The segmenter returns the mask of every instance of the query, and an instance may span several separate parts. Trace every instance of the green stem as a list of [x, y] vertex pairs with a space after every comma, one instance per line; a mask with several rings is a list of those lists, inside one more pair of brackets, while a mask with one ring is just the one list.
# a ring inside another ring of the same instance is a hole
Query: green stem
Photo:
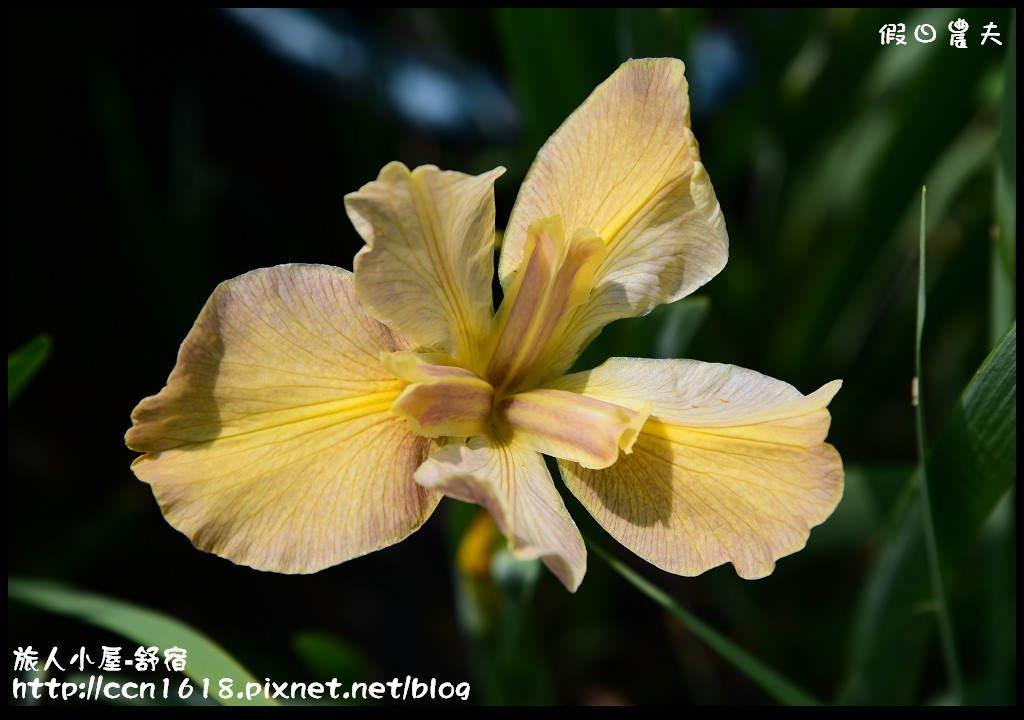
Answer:
[[938, 623], [945, 664], [956, 704], [962, 704], [962, 683], [951, 620], [948, 608], [938, 551], [932, 514], [926, 460], [926, 444], [922, 386], [921, 351], [926, 305], [926, 286], [925, 277], [926, 255], [926, 188], [922, 185], [919, 242], [919, 262], [915, 354], [915, 378], [916, 384], [914, 396], [917, 451], [919, 459], [918, 490], [922, 505], [922, 518], [932, 591], [938, 608]]
[[680, 620], [686, 627], [760, 687], [783, 703], [790, 705], [801, 705], [816, 706], [822, 704], [817, 699], [741, 648], [674, 601], [670, 596], [611, 555], [589, 538], [584, 539], [592, 552], [603, 559], [614, 570], [640, 591]]

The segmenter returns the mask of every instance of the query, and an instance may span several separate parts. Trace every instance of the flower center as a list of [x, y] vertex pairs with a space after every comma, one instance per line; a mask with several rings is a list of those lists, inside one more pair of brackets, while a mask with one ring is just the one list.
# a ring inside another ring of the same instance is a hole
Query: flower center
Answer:
[[386, 355], [382, 360], [388, 370], [409, 383], [391, 406], [393, 412], [406, 419], [417, 434], [429, 437], [467, 437], [485, 435], [504, 443], [518, 442], [552, 456], [576, 461], [591, 469], [608, 467], [618, 458], [620, 451], [628, 453], [651, 410], [650, 403], [638, 411], [570, 392], [553, 389], [538, 389], [505, 395], [468, 370], [451, 364], [454, 358], [440, 354], [399, 352]]
[[497, 391], [510, 394], [534, 387], [548, 376], [553, 348], [572, 316], [572, 312], [586, 300], [594, 284], [595, 274], [607, 251], [604, 240], [594, 231], [587, 229], [578, 230], [570, 240], [566, 239], [561, 216], [556, 216], [535, 221], [530, 226], [522, 264], [495, 318], [495, 326], [484, 355], [489, 358], [483, 375]]
[[606, 254], [605, 242], [592, 230], [580, 230], [567, 242], [560, 216], [534, 221], [529, 230], [524, 262], [496, 316], [490, 337], [482, 345], [484, 362], [473, 372], [452, 356], [441, 353], [395, 352], [381, 358], [390, 373], [408, 383], [390, 409], [407, 420], [415, 433], [428, 437], [456, 437], [489, 436], [501, 443], [519, 442], [546, 454], [579, 462], [585, 467], [596, 469], [611, 466], [622, 452], [628, 453], [650, 412], [650, 402], [639, 412], [570, 392], [535, 387], [548, 377], [557, 342], [576, 309], [585, 301], [594, 284], [595, 273]]
[[596, 271], [606, 254], [606, 245], [593, 230], [579, 230], [567, 241], [561, 216], [537, 220], [529, 227], [523, 263], [496, 315], [489, 336], [481, 339], [479, 359], [468, 368], [457, 358], [441, 353], [396, 352], [382, 358], [387, 371], [409, 383], [390, 409], [408, 420], [414, 432], [427, 437], [489, 435], [507, 435], [509, 398], [533, 388], [550, 375], [551, 354], [575, 309], [585, 301], [593, 286]]

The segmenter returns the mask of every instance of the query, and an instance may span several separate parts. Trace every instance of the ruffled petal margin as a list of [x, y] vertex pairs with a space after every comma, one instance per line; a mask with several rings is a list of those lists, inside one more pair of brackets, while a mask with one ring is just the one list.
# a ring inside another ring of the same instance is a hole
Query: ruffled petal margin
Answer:
[[493, 260], [495, 233], [494, 181], [505, 171], [500, 167], [476, 177], [427, 165], [411, 170], [397, 161], [384, 166], [377, 179], [344, 198], [348, 215], [366, 244], [354, 260], [355, 281], [362, 304], [372, 316], [421, 346], [455, 355], [468, 367], [480, 372], [478, 351], [491, 332]]
[[138, 479], [150, 484], [168, 522], [189, 537], [196, 547], [253, 568], [286, 573], [311, 573], [395, 543], [421, 527], [441, 497], [413, 481], [413, 472], [438, 445], [413, 433], [390, 409], [403, 385], [380, 365], [380, 353], [408, 349], [409, 343], [366, 314], [357, 299], [351, 272], [318, 265], [287, 265], [257, 270], [221, 284], [213, 293], [180, 348], [177, 363], [161, 393], [143, 400], [133, 412], [125, 443], [143, 454], [131, 465]]
[[631, 450], [606, 470], [589, 470], [576, 463], [559, 460], [559, 468], [569, 489], [613, 537], [642, 558], [667, 571], [691, 577], [729, 561], [743, 579], [761, 578], [773, 572], [776, 560], [804, 548], [811, 528], [825, 521], [843, 496], [844, 472], [839, 452], [824, 442], [831, 421], [827, 406], [842, 384], [835, 380], [806, 397], [784, 382], [739, 367], [686, 360], [652, 360], [613, 358], [594, 370], [562, 377], [549, 386], [639, 410], [642, 399], [653, 401], [653, 409]]

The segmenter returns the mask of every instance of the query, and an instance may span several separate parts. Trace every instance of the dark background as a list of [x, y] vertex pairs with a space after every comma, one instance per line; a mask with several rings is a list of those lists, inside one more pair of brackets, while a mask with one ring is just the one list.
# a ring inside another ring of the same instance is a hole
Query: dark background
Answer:
[[[407, 675], [475, 682], [473, 702], [772, 703], [771, 699], [591, 555], [588, 575], [575, 597], [543, 573], [505, 656], [466, 630], [452, 548], [466, 512], [446, 500], [425, 528], [397, 546], [305, 578], [259, 573], [199, 552], [164, 522], [148, 488], [134, 479], [123, 439], [134, 404], [161, 389], [179, 345], [215, 284], [249, 270], [289, 261], [348, 267], [361, 244], [341, 201], [392, 159], [476, 173], [503, 163], [510, 170], [497, 184], [499, 228], [507, 218], [518, 185], [542, 141], [626, 57], [673, 55], [687, 62], [695, 130], [730, 230], [731, 262], [701, 293], [710, 309], [685, 356], [752, 367], [808, 391], [841, 377], [830, 437], [848, 468], [847, 497], [837, 514], [767, 580], [744, 583], [726, 566], [693, 580], [663, 574], [623, 551], [620, 556], [724, 633], [826, 701], [923, 702], [940, 698], [944, 685], [939, 648], [930, 629], [905, 679], [848, 693], [861, 668], [850, 658], [868, 575], [916, 454], [911, 405], [918, 196], [929, 185], [929, 315], [924, 347], [929, 434], [933, 433], [1012, 316], [999, 315], [991, 278], [994, 163], [999, 145], [1010, 15], [1005, 11], [416, 11], [310, 11], [261, 17], [222, 11], [9, 11], [7, 15], [7, 279], [9, 352], [42, 331], [53, 339], [52, 356], [8, 412], [8, 565], [11, 576], [51, 578], [158, 609], [208, 633], [260, 678], [312, 680], [331, 667], [330, 651], [308, 650], [311, 636], [344, 655], [333, 668], [369, 681]], [[991, 655], [983, 623], [992, 596], [979, 565], [970, 590], [959, 595], [966, 674], [979, 702], [1013, 702], [1015, 655]], [[114, 639], [73, 621], [11, 605], [7, 645], [95, 647]], [[880, 46], [881, 24], [928, 21], [940, 30], [933, 45]], [[959, 15], [971, 21], [966, 51], [948, 47], [945, 23]], [[614, 545], [577, 506], [569, 506], [581, 528], [610, 548]], [[616, 326], [600, 342], [655, 343]], [[996, 22], [1005, 45], [978, 45], [981, 26]]]

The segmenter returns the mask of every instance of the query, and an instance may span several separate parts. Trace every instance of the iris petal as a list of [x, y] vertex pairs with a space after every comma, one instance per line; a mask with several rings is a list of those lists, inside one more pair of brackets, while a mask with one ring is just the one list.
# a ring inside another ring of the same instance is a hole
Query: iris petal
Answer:
[[399, 541], [421, 526], [441, 497], [414, 482], [411, 475], [437, 444], [412, 433], [389, 409], [403, 385], [380, 365], [380, 353], [409, 348], [410, 344], [367, 315], [360, 306], [349, 271], [322, 266], [288, 265], [254, 271], [221, 284], [213, 293], [181, 347], [176, 365], [161, 393], [143, 400], [132, 413], [133, 425], [125, 437], [129, 448], [145, 453], [131, 465], [139, 479], [150, 484], [168, 522], [188, 536], [197, 547], [254, 568], [289, 573], [311, 573]]
[[648, 402], [638, 411], [571, 392], [548, 389], [539, 389], [509, 396], [500, 403], [497, 412], [498, 418], [510, 427], [516, 440], [553, 457], [576, 461], [584, 467], [594, 469], [606, 468], [616, 462], [621, 452], [629, 454], [636, 439], [650, 412], [651, 406]]
[[697, 143], [690, 129], [688, 90], [682, 62], [672, 59], [628, 60], [590, 95], [543, 146], [523, 183], [504, 236], [499, 271], [502, 284], [507, 290], [524, 262], [529, 226], [537, 219], [561, 214], [568, 237], [584, 227], [597, 233], [607, 244], [607, 255], [595, 273], [594, 291], [574, 313], [547, 365], [547, 378], [564, 372], [592, 338], [612, 320], [644, 314], [658, 305], [687, 296], [719, 272], [727, 262], [728, 240], [724, 220], [707, 172], [700, 162]]
[[551, 386], [637, 409], [641, 397], [653, 401], [652, 413], [629, 454], [606, 470], [588, 470], [575, 463], [559, 460], [559, 468], [570, 490], [610, 534], [642, 558], [667, 571], [691, 576], [730, 561], [742, 578], [759, 578], [771, 573], [777, 559], [803, 548], [812, 527], [826, 520], [839, 502], [843, 489], [844, 474], [839, 453], [824, 441], [831, 420], [826, 406], [841, 386], [837, 380], [806, 396], [781, 381], [739, 367], [685, 360], [645, 360], [614, 358], [594, 370], [559, 378]]
[[478, 350], [490, 331], [492, 319], [491, 290], [495, 219], [493, 183], [505, 170], [501, 167], [477, 177], [424, 165], [410, 172], [405, 165], [393, 161], [382, 170], [377, 180], [346, 196], [345, 203], [350, 218], [367, 245], [356, 255], [354, 265], [356, 284], [362, 304], [372, 316], [420, 345], [455, 355], [472, 368], [479, 364]]
[[486, 373], [498, 390], [514, 391], [534, 386], [538, 380], [546, 375], [552, 349], [557, 350], [563, 333], [575, 309], [588, 298], [594, 283], [594, 272], [605, 255], [606, 249], [602, 239], [591, 230], [580, 229], [570, 238], [566, 238], [561, 217], [539, 219], [530, 226], [525, 266], [510, 286], [497, 316]]
[[474, 437], [467, 444], [457, 443], [442, 447], [416, 471], [415, 478], [420, 484], [449, 496], [481, 505], [490, 513], [507, 539], [510, 551], [520, 559], [540, 558], [568, 589], [574, 592], [582, 580], [586, 569], [586, 549], [582, 538], [552, 482], [541, 455], [528, 447], [515, 443], [505, 443], [484, 437]]
[[443, 355], [399, 352], [382, 357], [383, 364], [392, 374], [410, 383], [392, 405], [391, 410], [407, 420], [415, 433], [428, 437], [467, 437], [490, 432], [494, 392], [489, 384], [468, 370], [448, 364], [451, 359]]

